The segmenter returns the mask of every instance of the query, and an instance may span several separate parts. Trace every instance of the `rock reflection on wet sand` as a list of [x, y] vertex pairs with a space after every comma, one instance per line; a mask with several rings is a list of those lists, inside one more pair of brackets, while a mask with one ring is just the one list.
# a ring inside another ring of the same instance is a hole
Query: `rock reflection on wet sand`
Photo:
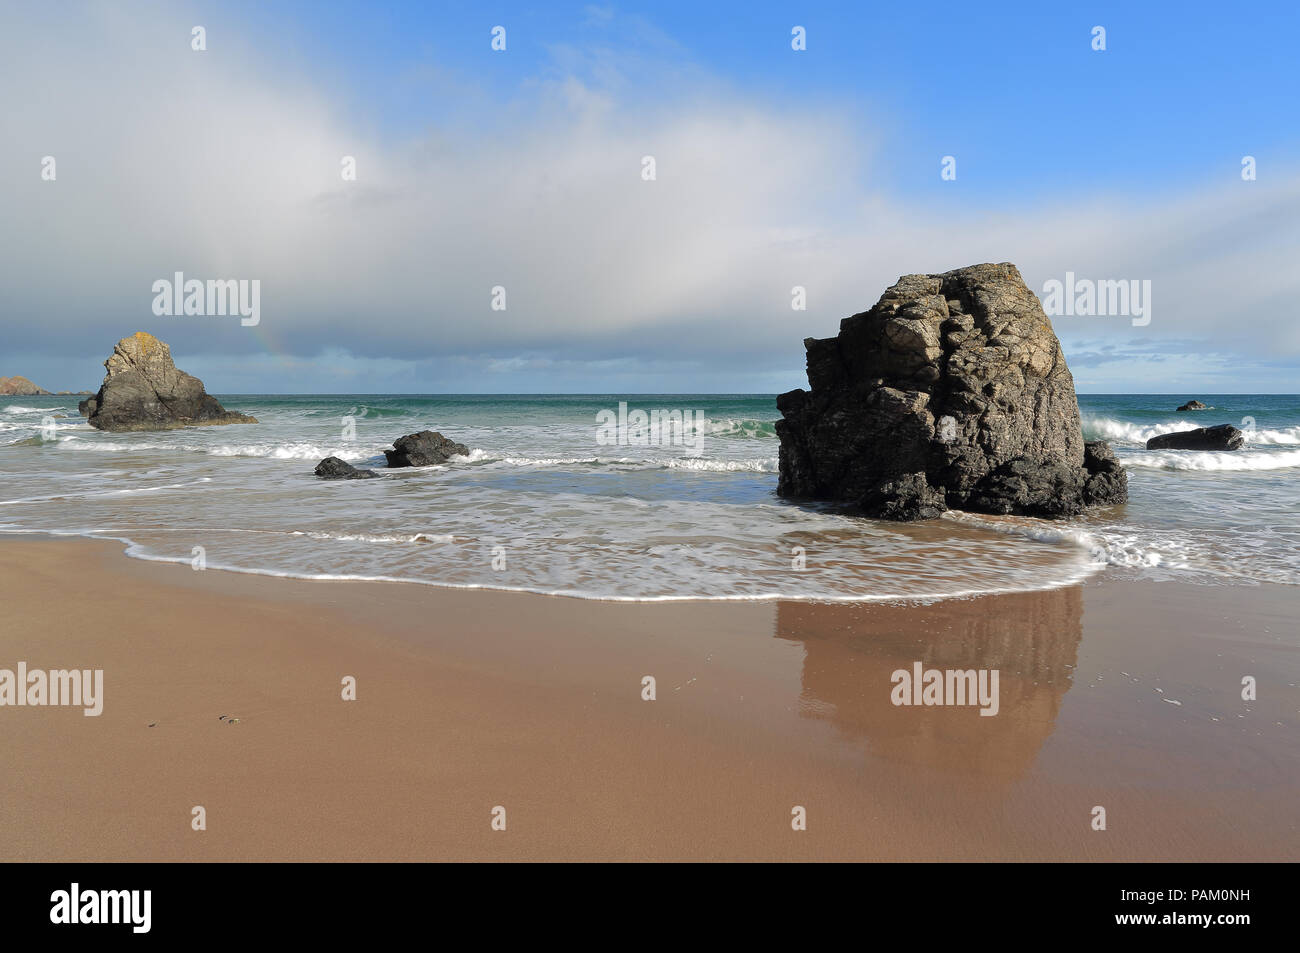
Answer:
[[[874, 756], [962, 774], [1013, 780], [1030, 768], [1055, 724], [1065, 693], [1070, 689], [1082, 632], [1083, 591], [1073, 588], [925, 605], [856, 605], [780, 603], [776, 615], [776, 636], [803, 644], [801, 713], [831, 722], [847, 738], [863, 741]], [[980, 716], [979, 705], [896, 706], [891, 699], [891, 674], [900, 669], [911, 671], [916, 661], [927, 669], [998, 670], [999, 710], [995, 717]]]

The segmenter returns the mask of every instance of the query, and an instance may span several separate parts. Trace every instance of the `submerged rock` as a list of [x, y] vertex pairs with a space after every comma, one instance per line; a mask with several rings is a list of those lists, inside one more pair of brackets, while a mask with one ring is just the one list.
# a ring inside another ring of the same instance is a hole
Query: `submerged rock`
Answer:
[[1245, 442], [1245, 434], [1239, 429], [1227, 423], [1211, 427], [1158, 435], [1148, 440], [1145, 447], [1150, 450], [1165, 449], [1220, 451], [1233, 451], [1243, 446]]
[[442, 464], [455, 455], [467, 455], [470, 451], [465, 445], [454, 442], [437, 432], [426, 430], [398, 438], [394, 443], [394, 450], [384, 450], [388, 467], [393, 468]]
[[314, 472], [316, 476], [325, 479], [353, 479], [374, 478], [378, 476], [373, 470], [357, 468], [337, 457], [331, 456], [324, 459], [315, 467]]
[[782, 394], [776, 402], [783, 417], [775, 426], [781, 441], [778, 493], [785, 497], [845, 502], [874, 517], [903, 520], [933, 518], [948, 508], [1048, 516], [1073, 515], [1087, 506], [1121, 503], [1127, 499], [1126, 475], [1106, 443], [1085, 445], [1072, 377], [1047, 315], [1013, 264], [979, 264], [942, 274], [902, 276], [870, 310], [842, 320], [837, 338], [805, 340], [810, 388]]
[[176, 368], [167, 345], [144, 331], [119, 341], [110, 357], [104, 362], [107, 373], [96, 397], [84, 402], [89, 423], [98, 429], [110, 431], [140, 431], [176, 429], [188, 426], [257, 423], [256, 419], [244, 414], [225, 410], [217, 400], [206, 392], [200, 380]]
[[1194, 411], [1201, 410], [1207, 410], [1212, 408], [1198, 400], [1192, 400], [1177, 408], [1176, 412]]

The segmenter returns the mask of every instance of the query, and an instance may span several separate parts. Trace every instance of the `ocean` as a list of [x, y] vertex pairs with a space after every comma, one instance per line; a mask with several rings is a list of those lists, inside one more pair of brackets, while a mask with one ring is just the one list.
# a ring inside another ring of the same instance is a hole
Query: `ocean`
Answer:
[[[1163, 395], [1081, 395], [1085, 437], [1108, 439], [1129, 472], [1130, 503], [1065, 521], [952, 513], [919, 525], [879, 522], [787, 502], [776, 497], [778, 446], [773, 395], [223, 395], [224, 406], [256, 416], [260, 424], [121, 434], [96, 432], [76, 413], [77, 397], [0, 397], [0, 531], [120, 539], [129, 555], [208, 568], [311, 578], [393, 580], [441, 586], [526, 591], [610, 600], [775, 599], [822, 601], [908, 601], [1059, 587], [1102, 573], [1212, 585], [1300, 584], [1300, 396], [1199, 394], [1213, 411], [1174, 413], [1187, 397]], [[325, 455], [383, 468], [383, 449], [404, 433], [434, 429], [472, 448], [467, 457], [436, 468], [381, 470], [377, 480], [322, 481], [312, 469]], [[1248, 431], [1245, 449], [1221, 453], [1144, 450], [1145, 440], [1156, 433], [1229, 422]], [[659, 446], [620, 442], [617, 427], [597, 428], [618, 416], [621, 401], [627, 413], [660, 411], [708, 421], [701, 439], [665, 428]]]

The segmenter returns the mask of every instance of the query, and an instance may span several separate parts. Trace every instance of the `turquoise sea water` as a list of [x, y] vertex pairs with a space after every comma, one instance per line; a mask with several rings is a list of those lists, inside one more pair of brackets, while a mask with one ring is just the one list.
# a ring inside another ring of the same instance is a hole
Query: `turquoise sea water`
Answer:
[[[929, 598], [1063, 585], [1103, 572], [1213, 584], [1300, 583], [1300, 396], [1198, 395], [1081, 396], [1085, 435], [1110, 440], [1129, 472], [1131, 503], [1066, 522], [953, 514], [921, 525], [890, 524], [792, 505], [775, 497], [777, 457], [773, 395], [329, 396], [227, 395], [224, 405], [257, 416], [260, 424], [134, 434], [100, 434], [78, 417], [75, 398], [0, 398], [0, 531], [65, 533], [122, 539], [132, 555], [246, 571], [318, 577], [385, 578], [441, 585], [525, 590], [609, 599], [780, 598], [841, 600]], [[442, 467], [387, 471], [373, 481], [320, 482], [311, 470], [322, 457], [334, 454], [359, 465], [383, 466], [382, 450], [398, 436], [427, 427], [470, 446], [469, 456]], [[628, 413], [660, 411], [708, 421], [701, 439], [668, 431], [658, 444], [623, 443], [597, 425], [618, 416], [621, 401]], [[1226, 422], [1248, 430], [1249, 445], [1233, 453], [1147, 452], [1142, 444], [1156, 433]], [[1215, 407], [1211, 411], [1175, 414], [1174, 407], [1194, 396]]]

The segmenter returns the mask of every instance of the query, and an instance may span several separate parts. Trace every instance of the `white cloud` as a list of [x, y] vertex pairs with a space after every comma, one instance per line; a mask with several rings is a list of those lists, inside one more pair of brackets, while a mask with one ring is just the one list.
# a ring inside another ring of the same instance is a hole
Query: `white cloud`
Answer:
[[[842, 316], [867, 308], [900, 273], [943, 270], [979, 261], [1015, 261], [1033, 289], [1069, 270], [1086, 277], [1152, 279], [1155, 311], [1148, 328], [1055, 321], [1062, 336], [1102, 334], [1121, 345], [1143, 338], [1204, 339], [1215, 351], [1294, 359], [1300, 352], [1295, 316], [1300, 180], [1234, 182], [1160, 201], [1063, 193], [1053, 206], [993, 211], [937, 200], [918, 206], [871, 177], [872, 131], [833, 104], [810, 110], [755, 102], [711, 83], [651, 106], [626, 99], [614, 78], [597, 86], [568, 70], [527, 85], [497, 112], [445, 120], [417, 139], [386, 138], [333, 107], [326, 91], [274, 66], [233, 23], [209, 22], [209, 51], [189, 50], [190, 13], [94, 6], [79, 30], [44, 12], [6, 10], [0, 33], [0, 78], [13, 105], [0, 114], [6, 226], [0, 242], [0, 292], [11, 349], [36, 354], [109, 346], [120, 335], [145, 327], [173, 342], [173, 351], [225, 355], [272, 346], [307, 359], [328, 349], [356, 356], [365, 383], [388, 370], [465, 354], [495, 372], [582, 375], [583, 361], [607, 374], [612, 360], [717, 369], [728, 381], [747, 369], [756, 381], [802, 377], [802, 337], [833, 334]], [[150, 285], [178, 269], [193, 277], [261, 278], [263, 325], [255, 335], [232, 318], [154, 318]], [[49, 153], [58, 159], [58, 182], [39, 181], [39, 160]], [[433, 77], [428, 91], [459, 95], [464, 80]], [[358, 182], [342, 182], [338, 165], [345, 154], [357, 157]], [[809, 311], [790, 311], [790, 287], [807, 286]], [[491, 288], [507, 288], [508, 311], [490, 310]], [[658, 180], [641, 181], [641, 157], [655, 156]], [[607, 75], [616, 59], [605, 56], [590, 74]]]

